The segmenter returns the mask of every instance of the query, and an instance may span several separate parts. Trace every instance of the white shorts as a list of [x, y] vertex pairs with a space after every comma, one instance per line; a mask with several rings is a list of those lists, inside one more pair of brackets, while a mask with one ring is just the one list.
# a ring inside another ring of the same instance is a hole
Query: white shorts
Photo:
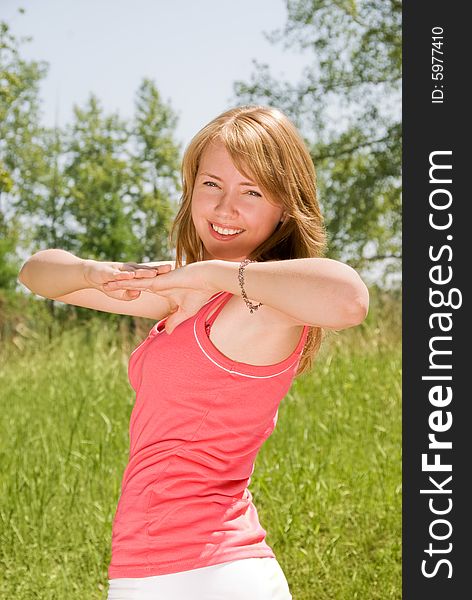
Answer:
[[242, 559], [171, 574], [139, 578], [118, 578], [109, 580], [109, 587], [108, 600], [293, 600], [288, 584], [282, 569], [274, 557]]

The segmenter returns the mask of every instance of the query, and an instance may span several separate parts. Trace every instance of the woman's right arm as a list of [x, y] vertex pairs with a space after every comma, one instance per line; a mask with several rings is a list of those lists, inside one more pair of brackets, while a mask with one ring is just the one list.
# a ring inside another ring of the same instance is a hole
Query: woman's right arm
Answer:
[[[131, 315], [159, 320], [170, 314], [170, 306], [166, 298], [153, 293], [143, 292], [135, 299], [123, 292], [110, 294], [105, 292], [101, 287], [110, 277], [112, 273], [123, 269], [123, 279], [133, 272], [135, 276], [155, 276], [157, 267], [164, 265], [175, 267], [175, 261], [164, 261], [149, 263], [140, 267], [134, 263], [102, 262], [79, 258], [66, 251], [58, 249], [49, 249], [35, 253], [25, 262], [20, 271], [18, 280], [32, 292], [41, 296], [74, 305], [111, 313]], [[161, 272], [169, 271], [169, 267], [161, 267]], [[153, 271], [149, 273], [151, 266]]]
[[37, 252], [28, 259], [21, 268], [18, 279], [24, 285], [34, 293], [50, 299], [66, 294], [91, 287], [85, 278], [85, 260], [81, 259], [66, 251], [58, 249], [50, 249]]

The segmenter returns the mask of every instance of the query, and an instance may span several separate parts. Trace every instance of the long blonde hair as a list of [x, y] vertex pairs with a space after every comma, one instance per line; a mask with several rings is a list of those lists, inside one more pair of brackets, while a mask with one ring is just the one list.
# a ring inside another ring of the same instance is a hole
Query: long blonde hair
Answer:
[[[252, 178], [268, 196], [284, 209], [286, 216], [284, 222], [279, 223], [272, 235], [258, 246], [247, 258], [258, 261], [283, 260], [324, 256], [327, 244], [323, 217], [317, 200], [316, 172], [309, 152], [297, 129], [279, 109], [256, 105], [249, 105], [234, 108], [224, 112], [200, 130], [186, 148], [182, 163], [182, 194], [180, 207], [170, 231], [169, 242], [176, 247], [176, 268], [182, 267], [184, 254], [187, 264], [203, 260], [204, 245], [196, 232], [191, 215], [191, 202], [196, 177], [202, 153], [210, 142], [217, 140], [223, 142], [236, 168], [245, 176]], [[296, 376], [311, 369], [313, 360], [319, 349], [323, 338], [323, 329], [319, 327], [310, 327], [307, 339]]]

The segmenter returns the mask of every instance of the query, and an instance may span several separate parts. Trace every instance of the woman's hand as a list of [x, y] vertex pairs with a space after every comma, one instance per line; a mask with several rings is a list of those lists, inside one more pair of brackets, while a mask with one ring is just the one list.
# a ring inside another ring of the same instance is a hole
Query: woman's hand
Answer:
[[166, 273], [173, 268], [171, 264], [152, 267], [132, 262], [122, 263], [90, 260], [86, 259], [84, 262], [83, 273], [86, 281], [90, 287], [101, 291], [112, 298], [123, 300], [132, 300], [137, 299], [140, 295], [142, 290], [136, 289], [126, 289], [122, 288], [108, 289], [105, 284], [112, 281], [117, 282], [124, 282], [132, 280], [140, 280], [153, 278], [162, 273]]
[[171, 315], [166, 319], [165, 330], [169, 335], [181, 323], [197, 313], [210, 297], [220, 290], [211, 288], [207, 278], [208, 260], [189, 264], [162, 274], [160, 269], [158, 277], [133, 277], [121, 278], [102, 284], [107, 293], [114, 291], [129, 292], [134, 293], [144, 291], [155, 293], [166, 298], [171, 306]]

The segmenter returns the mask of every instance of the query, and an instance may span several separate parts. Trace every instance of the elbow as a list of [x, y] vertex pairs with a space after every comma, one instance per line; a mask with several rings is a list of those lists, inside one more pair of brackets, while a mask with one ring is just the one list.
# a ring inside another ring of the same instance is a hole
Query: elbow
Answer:
[[369, 311], [369, 293], [367, 288], [362, 281], [361, 284], [355, 293], [349, 304], [348, 312], [349, 316], [350, 327], [360, 325], [366, 318]]
[[25, 287], [34, 294], [36, 294], [33, 283], [32, 283], [30, 275], [30, 266], [27, 260], [21, 268], [17, 277], [17, 281]]
[[362, 304], [356, 304], [353, 308], [351, 312], [350, 327], [360, 325], [366, 318], [368, 314], [368, 309], [369, 309], [368, 305]]
[[25, 280], [25, 275], [28, 262], [27, 260], [22, 266], [20, 270], [18, 275], [17, 280], [26, 287], [28, 287]]

